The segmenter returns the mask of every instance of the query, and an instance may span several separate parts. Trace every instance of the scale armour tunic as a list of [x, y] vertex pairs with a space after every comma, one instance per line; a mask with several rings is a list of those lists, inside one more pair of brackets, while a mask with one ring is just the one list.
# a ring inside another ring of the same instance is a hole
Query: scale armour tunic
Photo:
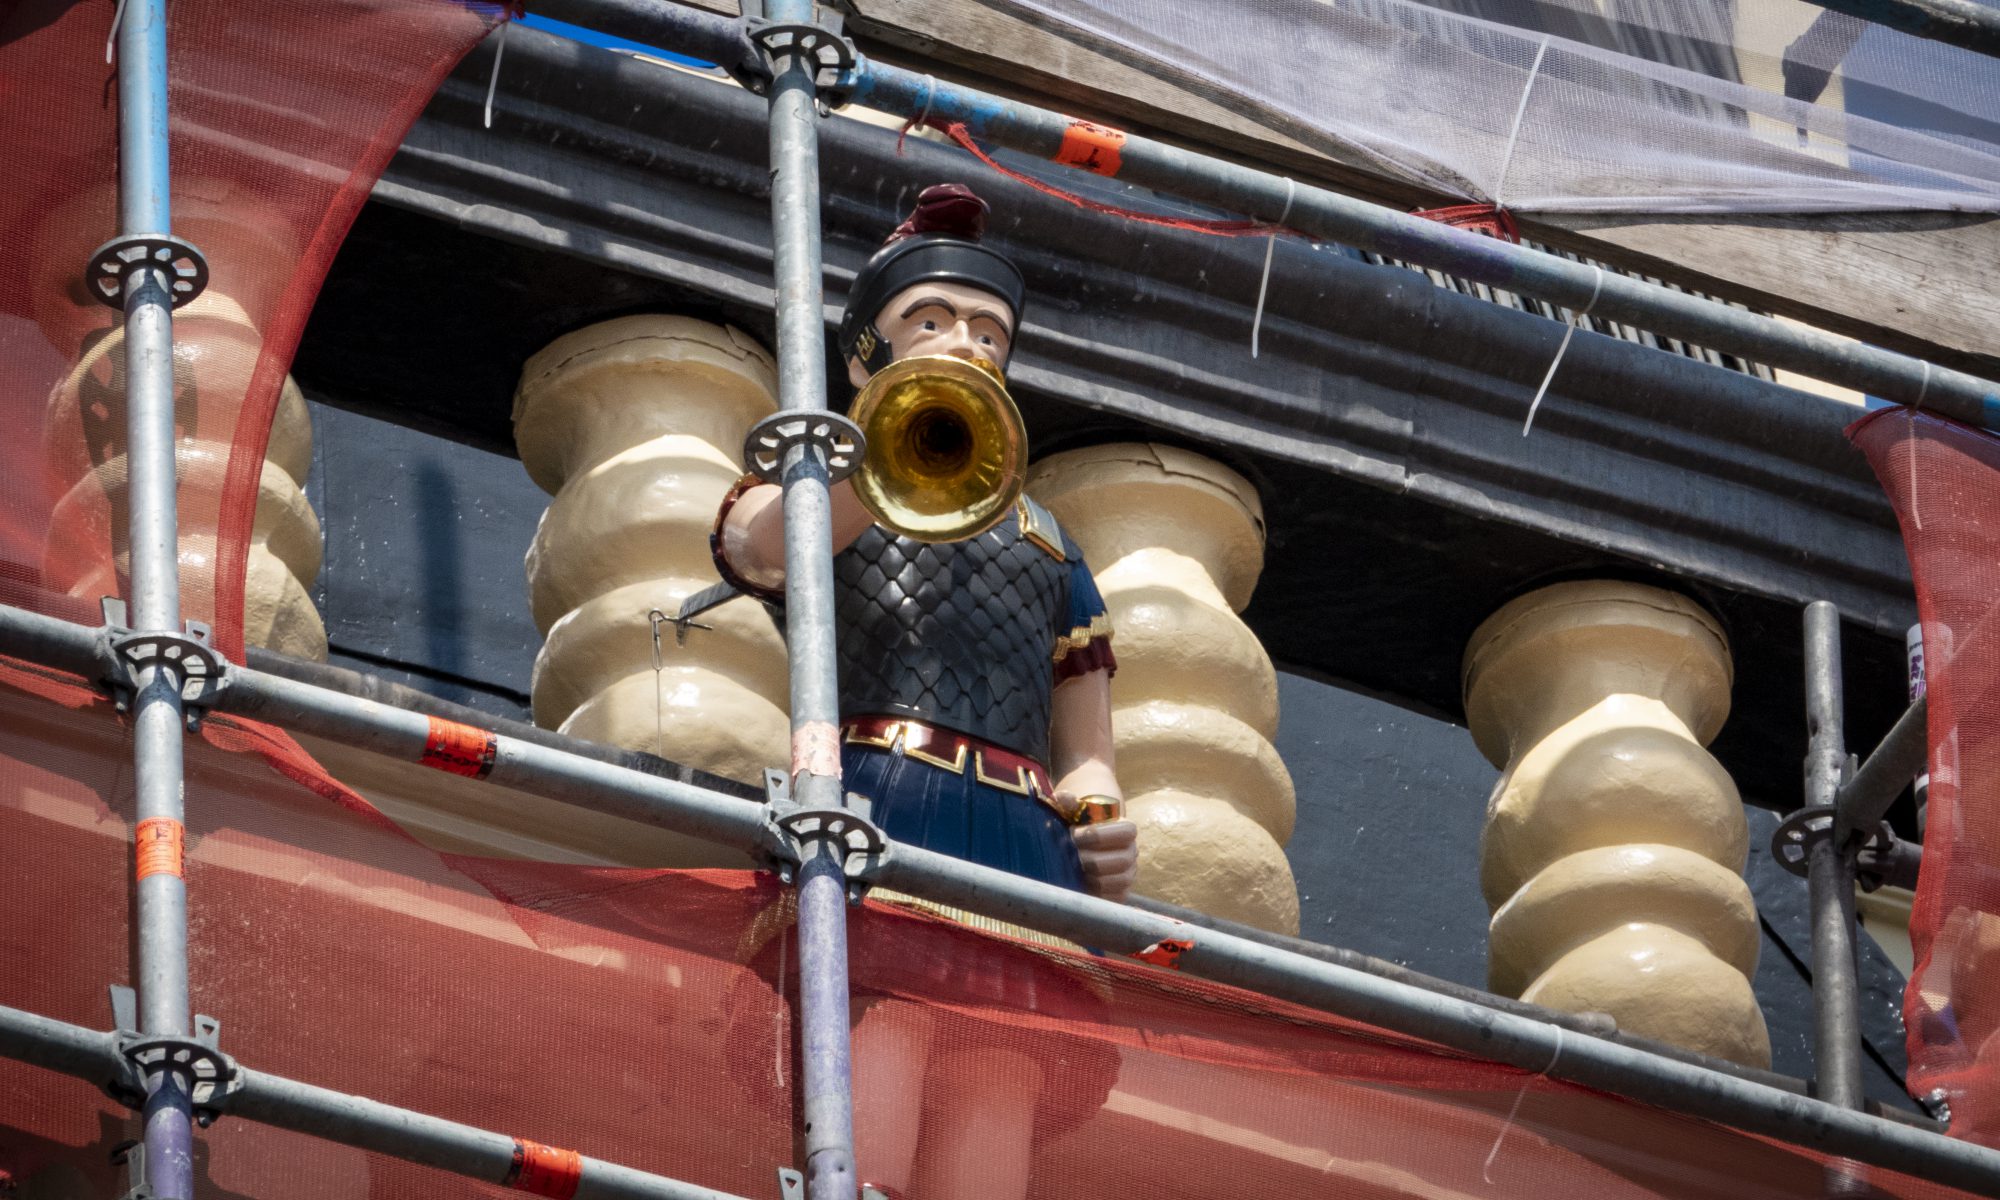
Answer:
[[[1052, 692], [1058, 681], [1092, 670], [1114, 668], [1105, 605], [1078, 547], [1040, 506], [1024, 499], [1003, 521], [975, 539], [928, 544], [873, 526], [835, 560], [835, 599], [842, 717], [909, 717], [1016, 752], [1048, 767]], [[1058, 814], [1035, 798], [977, 782], [971, 763], [957, 774], [886, 749], [850, 743], [843, 746], [844, 787], [874, 801], [874, 820], [894, 839], [1078, 890], [1084, 881], [1068, 827]]]

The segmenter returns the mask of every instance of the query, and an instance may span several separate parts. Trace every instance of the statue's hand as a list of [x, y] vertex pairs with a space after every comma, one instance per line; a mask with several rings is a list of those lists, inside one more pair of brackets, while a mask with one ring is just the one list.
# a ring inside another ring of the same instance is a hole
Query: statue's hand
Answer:
[[1117, 820], [1075, 827], [1072, 832], [1082, 865], [1086, 888], [1091, 894], [1122, 903], [1127, 899], [1136, 879], [1138, 861], [1136, 824], [1128, 820]]

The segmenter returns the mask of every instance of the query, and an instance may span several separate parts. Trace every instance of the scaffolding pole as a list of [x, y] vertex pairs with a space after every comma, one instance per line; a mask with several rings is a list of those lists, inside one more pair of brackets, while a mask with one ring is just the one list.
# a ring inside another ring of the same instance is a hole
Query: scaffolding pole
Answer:
[[[1189, 151], [1132, 133], [1119, 142], [1117, 180], [1283, 227], [1300, 234], [1404, 261], [1762, 363], [1985, 428], [2000, 430], [2000, 384], [1808, 327], [1794, 325], [1675, 289], [1438, 223], [1311, 185]], [[849, 71], [852, 103], [935, 125], [961, 123], [975, 139], [1054, 161], [1079, 121], [1066, 115], [863, 58]], [[746, 65], [744, 30], [734, 20], [663, 0], [534, 0], [533, 10], [558, 19], [675, 50], [739, 71]]]
[[[574, 1200], [741, 1200], [736, 1196], [398, 1107], [238, 1066], [224, 1110], [227, 1114], [492, 1183], [534, 1191], [532, 1173], [553, 1168], [560, 1182], [575, 1177]], [[0, 1006], [0, 1055], [105, 1087], [130, 1069], [118, 1034], [93, 1030], [11, 1008]]]
[[1852, 849], [1835, 835], [1835, 807], [1847, 763], [1838, 607], [1825, 600], [1808, 604], [1804, 613], [1804, 666], [1809, 745], [1805, 766], [1805, 810], [1821, 814], [1806, 848], [1812, 934], [1812, 992], [1814, 1004], [1814, 1074], [1818, 1098], [1844, 1108], [1860, 1108], [1863, 1096], [1858, 967], [1856, 958], [1854, 901], [1855, 863]]
[[[130, 617], [133, 630], [171, 640], [182, 636], [179, 596], [171, 269], [147, 247], [171, 242], [165, 0], [127, 0], [118, 35], [119, 197], [121, 260], [119, 287], [125, 319]], [[180, 862], [183, 833], [183, 680], [180, 667], [167, 655], [135, 656], [131, 706], [134, 749], [136, 872], [136, 983], [140, 1033], [183, 1039], [191, 1033], [187, 944], [187, 895]], [[162, 1200], [192, 1200], [193, 1190], [192, 1078], [164, 1054], [146, 1074], [144, 1112], [144, 1179]]]
[[[1170, 938], [1194, 942], [1178, 959], [1181, 971], [1441, 1045], [1480, 1060], [1500, 1062], [1806, 1148], [1985, 1194], [2000, 1194], [2000, 1152], [1661, 1056], [1360, 972], [907, 845], [892, 844], [868, 883], [1122, 954], [1134, 954]], [[764, 811], [733, 797], [469, 727], [456, 735], [483, 740], [494, 764], [486, 779], [494, 784], [742, 849], [764, 845]], [[234, 666], [214, 708], [408, 762], [423, 761], [434, 718]], [[0, 605], [0, 654], [30, 660], [93, 680], [101, 672], [103, 631]]]
[[[789, 41], [770, 40], [769, 128], [779, 403], [778, 423], [766, 422], [751, 436], [771, 438], [783, 485], [786, 639], [789, 661], [792, 800], [808, 811], [842, 808], [831, 536], [835, 426], [828, 422], [818, 144], [820, 67], [813, 43], [813, 0], [769, 0], [765, 8], [772, 27], [790, 27]], [[830, 837], [805, 841], [796, 871], [804, 1170], [808, 1200], [852, 1200], [858, 1191], [854, 1152], [844, 848]]]

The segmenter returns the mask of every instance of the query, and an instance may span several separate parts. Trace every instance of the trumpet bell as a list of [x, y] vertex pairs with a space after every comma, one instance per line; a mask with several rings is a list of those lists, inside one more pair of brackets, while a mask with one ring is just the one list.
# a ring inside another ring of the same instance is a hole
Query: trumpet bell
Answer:
[[948, 355], [900, 359], [874, 375], [858, 395], [850, 415], [866, 436], [867, 458], [852, 480], [859, 498], [881, 525], [925, 543], [953, 541], [977, 535], [1003, 520], [1023, 490], [1027, 457], [1026, 430], [996, 368]]

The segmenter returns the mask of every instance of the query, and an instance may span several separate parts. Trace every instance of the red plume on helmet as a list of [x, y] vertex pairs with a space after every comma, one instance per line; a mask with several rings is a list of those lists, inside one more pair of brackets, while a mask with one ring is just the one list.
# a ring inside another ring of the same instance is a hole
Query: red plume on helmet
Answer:
[[906, 238], [929, 233], [945, 234], [977, 242], [984, 233], [989, 205], [966, 185], [958, 183], [930, 185], [920, 193], [914, 211], [890, 235], [883, 245], [892, 245]]

